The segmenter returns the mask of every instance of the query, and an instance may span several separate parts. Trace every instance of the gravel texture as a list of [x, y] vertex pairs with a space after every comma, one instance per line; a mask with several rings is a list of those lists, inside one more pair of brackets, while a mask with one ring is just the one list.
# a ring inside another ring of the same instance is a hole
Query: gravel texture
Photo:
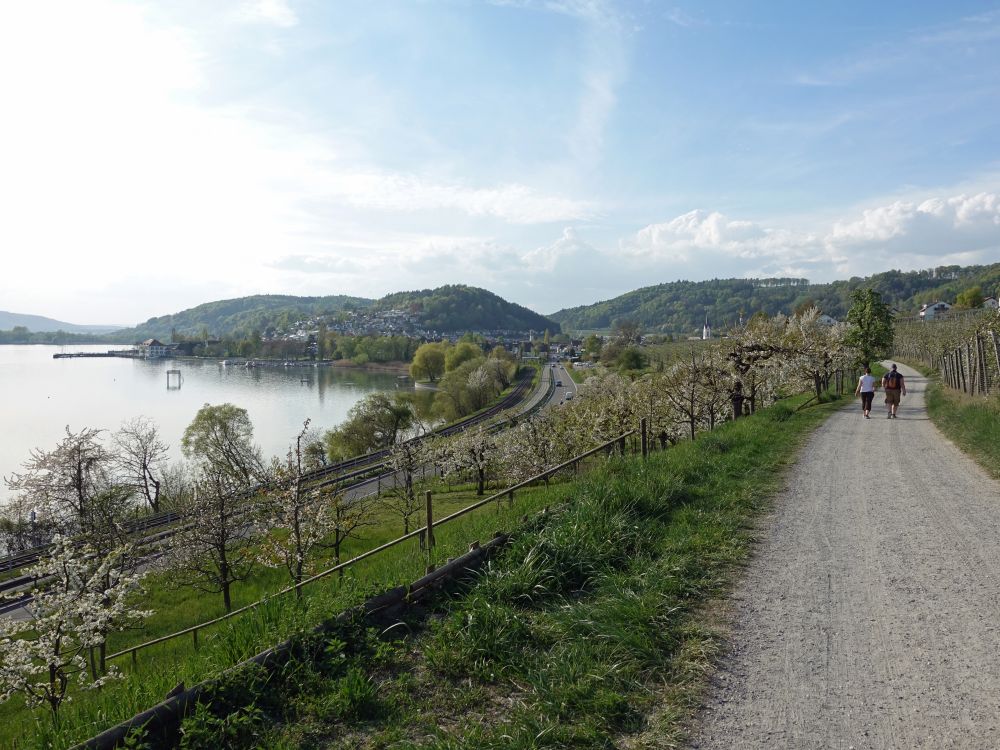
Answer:
[[1000, 485], [938, 432], [929, 420], [924, 403], [925, 378], [901, 365], [908, 387], [896, 420], [888, 420], [879, 390], [871, 420], [863, 420], [859, 403], [836, 413], [812, 436], [773, 510], [762, 524], [761, 544], [733, 594], [728, 648], [693, 728], [690, 748], [1000, 748]]

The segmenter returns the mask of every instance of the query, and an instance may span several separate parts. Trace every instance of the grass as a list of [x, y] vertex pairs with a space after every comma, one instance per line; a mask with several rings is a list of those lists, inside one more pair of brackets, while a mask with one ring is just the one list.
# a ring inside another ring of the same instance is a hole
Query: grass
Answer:
[[[323, 747], [398, 748], [555, 748], [672, 747], [683, 739], [683, 722], [697, 704], [720, 641], [712, 626], [711, 605], [724, 592], [753, 545], [755, 519], [768, 505], [805, 436], [840, 404], [832, 402], [795, 412], [806, 397], [797, 397], [647, 459], [620, 458], [559, 489], [566, 502], [551, 512], [534, 518], [521, 529], [508, 550], [488, 566], [468, 588], [441, 602], [427, 623], [410, 623], [408, 634], [392, 642], [362, 632], [300, 665], [295, 680], [277, 676], [263, 689], [243, 696], [239, 707], [188, 720], [190, 731], [206, 731], [232, 747], [316, 748]], [[234, 741], [222, 722], [252, 724], [253, 740]]]
[[[332, 576], [307, 588], [300, 602], [290, 594], [200, 633], [198, 650], [190, 637], [182, 637], [141, 651], [134, 666], [127, 656], [114, 662], [126, 677], [97, 692], [76, 692], [60, 712], [60, 725], [55, 728], [46, 712], [30, 712], [17, 697], [0, 706], [0, 748], [66, 747], [155, 704], [180, 681], [191, 685], [322, 621], [380, 591], [411, 581], [421, 576], [429, 559], [413, 540], [351, 568], [342, 579]], [[109, 642], [110, 653], [223, 615], [221, 595], [171, 585], [169, 571], [150, 576], [142, 605], [157, 612], [141, 629], [113, 635]], [[435, 530], [436, 543], [432, 559], [436, 564], [462, 553], [472, 540], [489, 538], [496, 530], [513, 528], [524, 513], [560, 499], [565, 490], [557, 484], [548, 489], [538, 488], [518, 492], [515, 508], [492, 504]], [[290, 584], [285, 570], [260, 568], [250, 580], [233, 587], [233, 608], [248, 604]], [[342, 553], [344, 559], [396, 537], [403, 533], [399, 517], [385, 514], [377, 526], [366, 529], [363, 540], [350, 540]], [[439, 519], [477, 499], [473, 487], [434, 483], [435, 513]], [[413, 520], [419, 527], [422, 517]]]
[[926, 402], [930, 418], [943, 433], [985, 469], [992, 477], [1000, 479], [1000, 397], [973, 397], [946, 387], [938, 380], [930, 380], [926, 394]]

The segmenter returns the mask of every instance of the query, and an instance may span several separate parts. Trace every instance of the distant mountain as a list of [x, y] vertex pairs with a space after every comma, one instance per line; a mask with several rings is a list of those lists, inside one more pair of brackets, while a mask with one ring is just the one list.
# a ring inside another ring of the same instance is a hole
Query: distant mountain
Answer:
[[469, 330], [549, 331], [555, 334], [561, 330], [558, 323], [527, 308], [507, 301], [495, 294], [484, 289], [462, 285], [447, 285], [434, 289], [395, 293], [382, 298], [374, 304], [374, 310], [406, 310], [414, 314], [425, 328], [445, 332], [455, 332]]
[[26, 314], [21, 314], [4, 311], [0, 311], [0, 330], [10, 330], [16, 327], [24, 327], [33, 332], [48, 332], [63, 331], [69, 333], [93, 333], [97, 334], [111, 332], [121, 327], [109, 325], [81, 325], [64, 322], [42, 316]]
[[133, 342], [153, 338], [169, 341], [173, 333], [185, 336], [200, 336], [204, 331], [213, 336], [231, 336], [248, 334], [254, 331], [265, 333], [287, 327], [291, 323], [316, 315], [370, 307], [373, 301], [363, 298], [340, 295], [317, 297], [301, 297], [289, 295], [257, 295], [206, 303], [174, 314], [152, 318], [133, 328], [117, 330], [113, 335], [117, 341]]
[[850, 306], [850, 293], [856, 289], [870, 287], [881, 293], [885, 301], [904, 313], [916, 313], [921, 304], [941, 300], [953, 302], [958, 293], [973, 286], [980, 286], [985, 294], [996, 296], [1000, 290], [1000, 263], [986, 266], [947, 266], [912, 272], [890, 271], [863, 278], [858, 277], [824, 284], [810, 284], [806, 279], [717, 279], [701, 282], [679, 281], [642, 288], [603, 302], [561, 310], [548, 316], [570, 330], [609, 329], [619, 319], [636, 320], [647, 330], [684, 335], [699, 333], [706, 318], [717, 331], [759, 311], [770, 315], [793, 312], [798, 308], [811, 303], [830, 316], [843, 320]]

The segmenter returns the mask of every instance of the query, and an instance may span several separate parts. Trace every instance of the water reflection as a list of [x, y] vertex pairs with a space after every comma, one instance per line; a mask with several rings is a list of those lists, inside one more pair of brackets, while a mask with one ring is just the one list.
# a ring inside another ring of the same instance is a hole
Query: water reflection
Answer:
[[[370, 392], [397, 390], [397, 375], [334, 367], [258, 367], [224, 366], [214, 360], [137, 360], [113, 358], [52, 359], [52, 353], [63, 351], [106, 351], [108, 347], [0, 346], [0, 476], [18, 470], [33, 447], [52, 448], [65, 434], [66, 425], [75, 430], [87, 427], [116, 430], [124, 420], [141, 415], [154, 419], [171, 448], [171, 459], [180, 458], [180, 437], [202, 404], [231, 402], [247, 410], [255, 428], [255, 438], [266, 455], [282, 455], [306, 418], [312, 418], [314, 428], [326, 430], [342, 422], [351, 406]], [[181, 387], [167, 389], [167, 370], [181, 370]], [[6, 496], [6, 489], [0, 485], [0, 498]]]

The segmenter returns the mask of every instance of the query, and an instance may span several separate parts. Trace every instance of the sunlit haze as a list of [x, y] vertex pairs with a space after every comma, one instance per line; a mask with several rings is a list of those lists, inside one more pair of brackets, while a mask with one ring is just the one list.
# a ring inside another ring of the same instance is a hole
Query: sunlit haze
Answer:
[[825, 281], [881, 271], [1000, 261], [1000, 10], [983, 3], [606, 2], [601, 0], [195, 1], [146, 2], [17, 0], [0, 4], [0, 249], [0, 308], [84, 324], [133, 323], [209, 301], [257, 293], [378, 295], [454, 282], [480, 286], [543, 313], [605, 299], [637, 287], [680, 279], [782, 275]]

